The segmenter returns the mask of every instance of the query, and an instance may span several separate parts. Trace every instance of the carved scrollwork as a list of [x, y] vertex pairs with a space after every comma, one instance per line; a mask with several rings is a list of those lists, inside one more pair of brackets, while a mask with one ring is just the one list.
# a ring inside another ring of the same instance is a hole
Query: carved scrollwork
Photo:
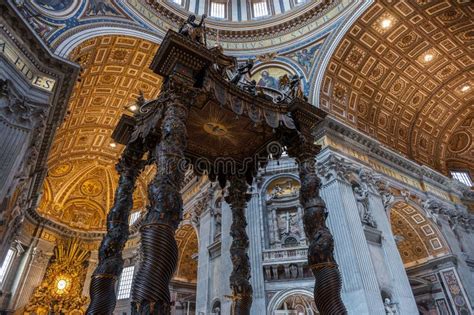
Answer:
[[23, 96], [17, 95], [10, 86], [9, 80], [4, 80], [0, 79], [0, 116], [10, 124], [24, 128], [31, 129], [37, 125], [42, 123], [45, 119], [47, 112], [44, 106], [35, 103]]
[[318, 173], [322, 179], [323, 185], [335, 179], [344, 181], [349, 183], [351, 174], [357, 173], [357, 168], [349, 162], [343, 158], [337, 156], [332, 153], [329, 157], [322, 161], [319, 161], [317, 165], [318, 169]]
[[217, 187], [216, 185], [212, 185], [198, 196], [196, 205], [193, 208], [193, 210], [191, 216], [191, 220], [196, 226], [199, 225], [200, 218], [202, 214], [206, 211], [206, 209], [212, 208], [211, 203], [212, 200]]

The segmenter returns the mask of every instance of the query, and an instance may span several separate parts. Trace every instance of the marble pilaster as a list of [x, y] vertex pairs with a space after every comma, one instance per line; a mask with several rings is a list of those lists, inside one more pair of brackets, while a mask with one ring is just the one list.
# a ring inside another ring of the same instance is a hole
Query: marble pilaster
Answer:
[[206, 211], [200, 216], [199, 233], [199, 249], [198, 253], [199, 257], [198, 262], [197, 281], [196, 304], [196, 310], [198, 314], [201, 312], [205, 314], [208, 314], [212, 305], [210, 305], [211, 301], [209, 284], [211, 275], [211, 266], [209, 251], [208, 247], [213, 243], [213, 220], [210, 211]]
[[383, 314], [383, 304], [377, 279], [364, 231], [360, 218], [358, 207], [351, 185], [346, 181], [344, 176], [352, 170], [352, 166], [340, 164], [344, 162], [335, 159], [331, 156], [323, 156], [318, 159], [322, 161], [321, 165], [326, 169], [322, 171], [323, 179], [323, 184], [321, 188], [321, 195], [326, 203], [329, 213], [328, 224], [335, 239], [335, 245], [336, 259], [342, 272], [343, 294], [344, 301], [350, 314]]
[[252, 198], [248, 203], [246, 211], [247, 223], [248, 221], [247, 231], [249, 238], [249, 250], [248, 252], [250, 260], [251, 270], [251, 276], [250, 280], [253, 290], [253, 300], [251, 310], [252, 315], [265, 314], [265, 292], [262, 259], [263, 246], [261, 240], [263, 236], [262, 229], [263, 224], [261, 216], [261, 201], [260, 194], [252, 194]]
[[418, 312], [416, 304], [404, 266], [398, 250], [396, 244], [387, 215], [385, 214], [383, 202], [381, 197], [371, 194], [369, 198], [374, 217], [378, 224], [378, 228], [382, 231], [382, 247], [390, 277], [392, 300], [393, 302], [398, 303], [400, 314], [415, 314]]

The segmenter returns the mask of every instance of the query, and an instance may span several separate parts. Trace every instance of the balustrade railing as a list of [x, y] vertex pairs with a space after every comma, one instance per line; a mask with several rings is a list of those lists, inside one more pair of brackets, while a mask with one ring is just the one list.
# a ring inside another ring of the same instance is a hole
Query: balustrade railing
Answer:
[[307, 247], [303, 247], [305, 248], [286, 248], [266, 250], [263, 253], [263, 258], [264, 262], [273, 262], [285, 260], [289, 260], [306, 259], [307, 253]]

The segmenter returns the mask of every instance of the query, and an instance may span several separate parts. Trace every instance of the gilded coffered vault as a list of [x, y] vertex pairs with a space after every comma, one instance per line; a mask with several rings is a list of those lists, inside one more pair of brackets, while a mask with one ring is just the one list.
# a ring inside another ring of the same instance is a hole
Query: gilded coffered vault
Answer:
[[396, 239], [400, 255], [405, 265], [412, 265], [417, 263], [421, 263], [433, 258], [445, 255], [449, 252], [448, 246], [435, 225], [429, 220], [416, 208], [404, 202], [396, 202], [390, 210], [390, 220], [393, 233]]
[[198, 261], [197, 263], [198, 245], [198, 238], [193, 226], [188, 224], [181, 226], [176, 232], [175, 237], [179, 250], [179, 260], [176, 272], [175, 271], [174, 279], [180, 281], [196, 283], [197, 281], [197, 269]]
[[[74, 49], [70, 56], [71, 60], [78, 62], [82, 68], [81, 76], [75, 87], [69, 103], [69, 113], [56, 135], [48, 160], [49, 173], [45, 182], [43, 196], [39, 208], [40, 213], [49, 218], [77, 229], [92, 230], [102, 230], [105, 226], [105, 217], [112, 203], [118, 177], [114, 166], [121, 150], [121, 145], [114, 143], [110, 136], [122, 113], [127, 112], [131, 114], [132, 106], [141, 92], [146, 99], [157, 97], [161, 84], [161, 78], [151, 72], [148, 67], [158, 46], [145, 40], [119, 36], [101, 36], [86, 41]], [[139, 180], [134, 196], [134, 209], [139, 209], [145, 206], [146, 187], [144, 179], [153, 171], [148, 169]]]
[[418, 162], [432, 167], [445, 173], [452, 167], [474, 170], [472, 135], [474, 83], [473, 47], [474, 39], [474, 9], [471, 3], [464, 1], [384, 1], [376, 1], [355, 23], [340, 42], [328, 65], [321, 89], [320, 107], [406, 156]]

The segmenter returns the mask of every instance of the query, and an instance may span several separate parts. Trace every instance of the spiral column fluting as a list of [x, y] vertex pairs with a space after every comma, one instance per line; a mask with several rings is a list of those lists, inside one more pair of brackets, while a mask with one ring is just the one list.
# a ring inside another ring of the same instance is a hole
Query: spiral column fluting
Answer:
[[343, 315], [347, 313], [341, 297], [341, 287], [342, 283], [340, 273], [336, 262], [333, 255], [334, 251], [334, 240], [332, 235], [326, 224], [326, 219], [328, 214], [325, 203], [320, 196], [320, 181], [316, 173], [316, 164], [315, 157], [319, 150], [318, 148], [308, 141], [309, 139], [302, 138], [289, 149], [290, 156], [296, 157], [301, 184], [300, 193], [300, 202], [304, 209], [303, 220], [304, 228], [307, 239], [309, 243], [308, 252], [308, 265], [315, 277], [314, 298], [317, 309], [323, 315]]
[[228, 194], [225, 201], [230, 204], [232, 212], [232, 222], [230, 234], [233, 238], [230, 251], [233, 268], [230, 278], [230, 285], [232, 292], [232, 315], [249, 315], [252, 302], [252, 297], [253, 291], [249, 281], [250, 277], [250, 265], [247, 253], [249, 245], [249, 240], [246, 231], [247, 224], [245, 214], [245, 208], [250, 196], [247, 192], [248, 186], [244, 177], [234, 176], [230, 178], [230, 185], [228, 189]]
[[116, 166], [119, 176], [118, 186], [115, 192], [114, 203], [107, 216], [107, 232], [100, 245], [98, 254], [99, 262], [92, 276], [90, 287], [90, 295], [91, 301], [87, 310], [87, 314], [92, 315], [104, 315], [113, 313], [117, 299], [115, 290], [117, 279], [123, 268], [123, 263], [122, 252], [129, 235], [129, 215], [133, 205], [133, 193], [136, 181], [145, 163], [142, 159], [144, 151], [141, 141], [137, 141], [128, 144], [124, 150], [120, 159]]
[[180, 191], [184, 176], [184, 151], [186, 147], [186, 121], [188, 109], [177, 95], [173, 93], [171, 85], [166, 85], [165, 88], [170, 95], [169, 101], [165, 105], [161, 129], [161, 140], [158, 145], [155, 152], [157, 168], [157, 174], [148, 187], [149, 208], [141, 228], [141, 250], [142, 258], [139, 265], [138, 272], [134, 280], [132, 290], [132, 314], [170, 314], [170, 298], [169, 285], [178, 262], [178, 250], [174, 235], [182, 216], [182, 208], [183, 204]]

